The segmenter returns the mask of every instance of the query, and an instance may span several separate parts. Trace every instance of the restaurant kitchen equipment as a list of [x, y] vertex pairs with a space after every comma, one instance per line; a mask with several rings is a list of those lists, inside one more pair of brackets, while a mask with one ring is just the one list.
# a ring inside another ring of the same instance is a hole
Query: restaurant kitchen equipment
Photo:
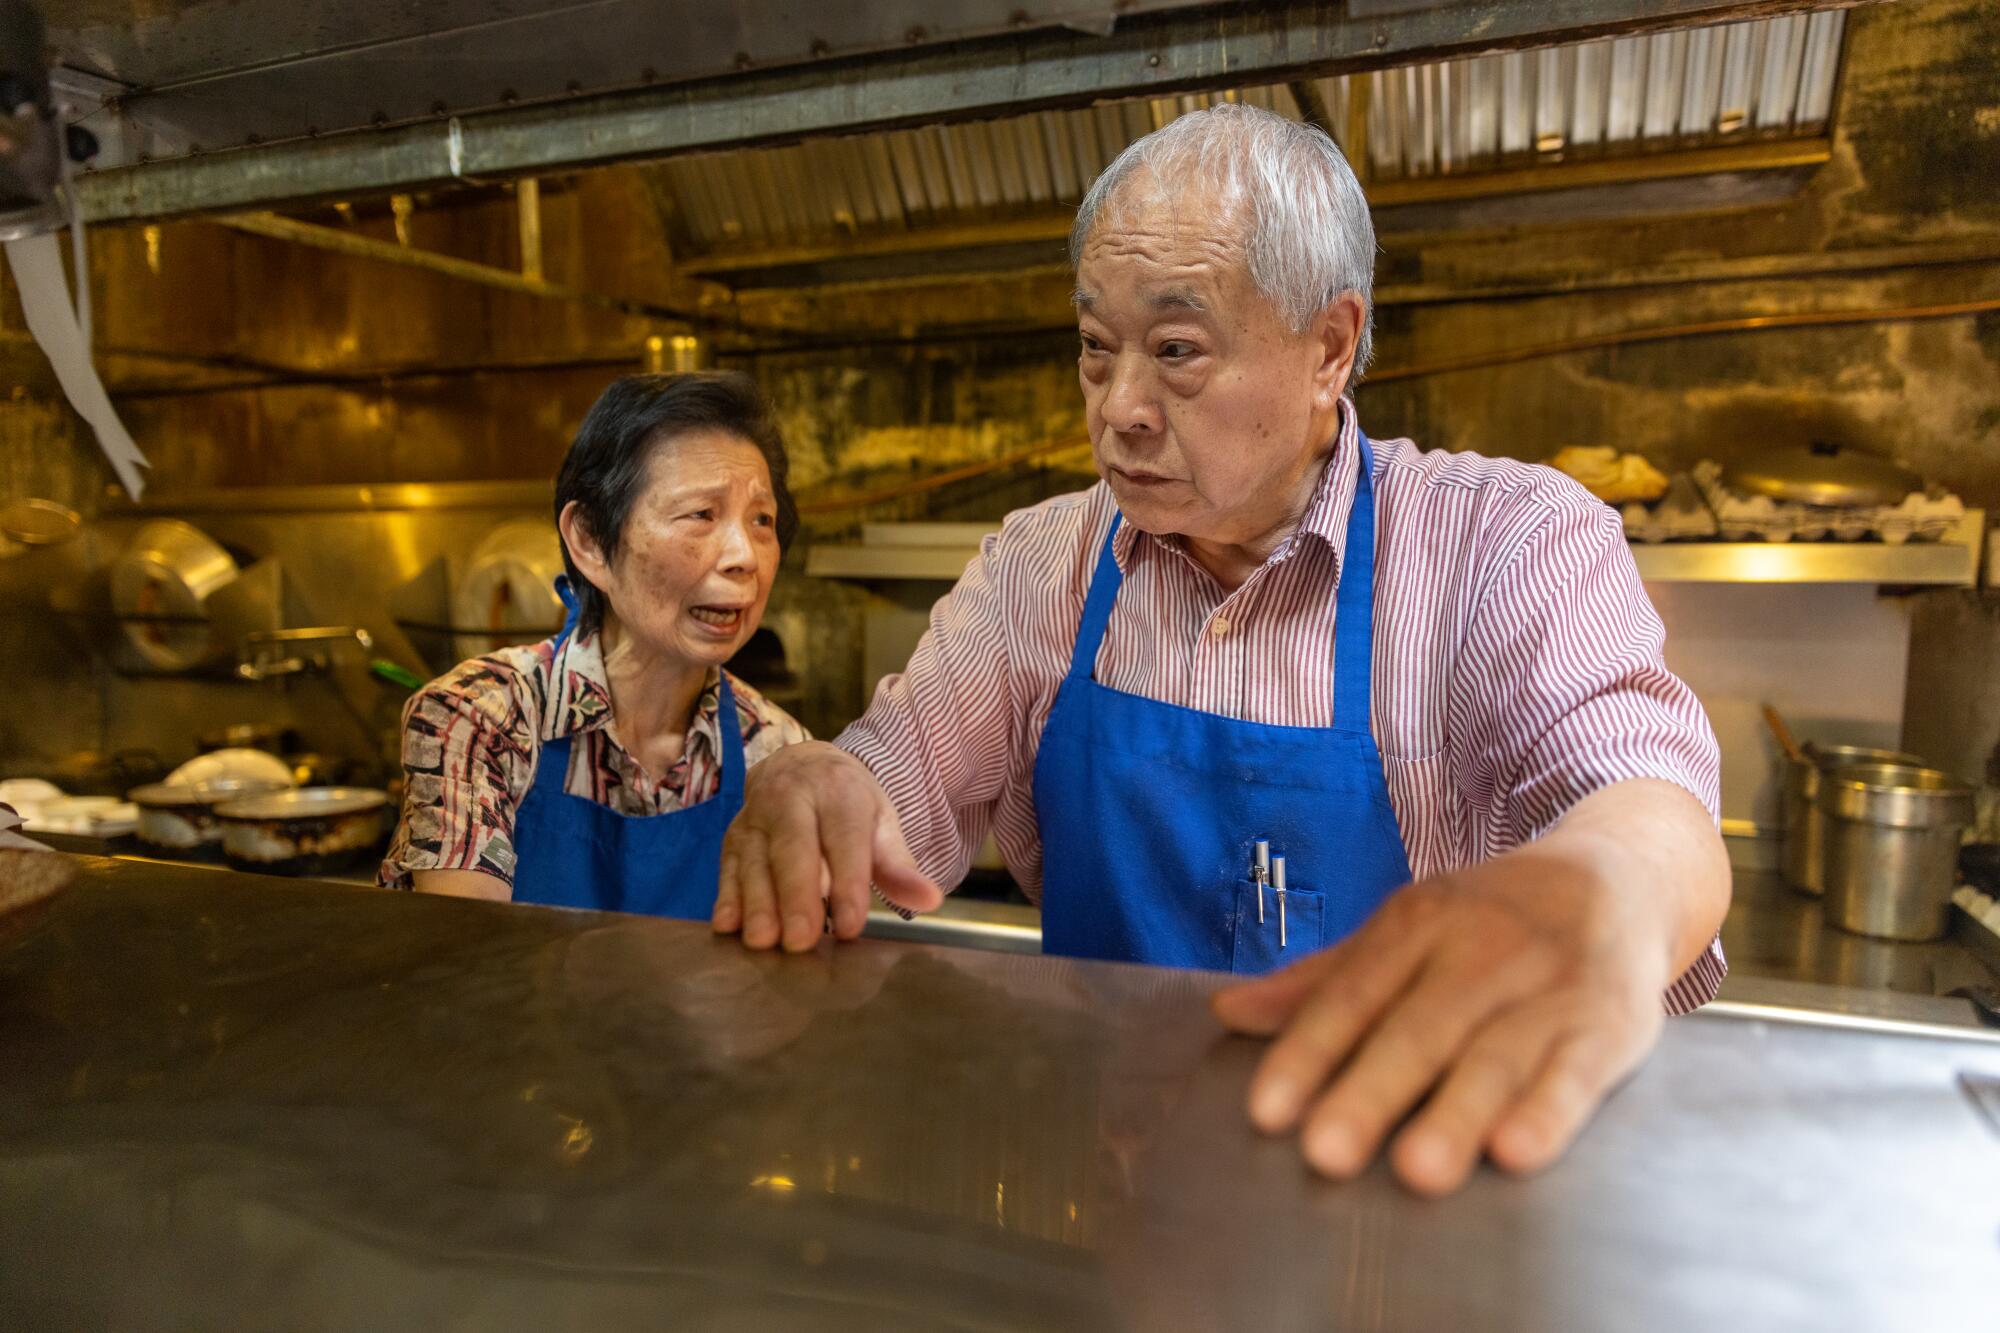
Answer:
[[216, 661], [231, 648], [214, 632], [208, 605], [211, 596], [234, 581], [240, 572], [238, 563], [221, 544], [191, 524], [177, 519], [158, 519], [142, 525], [110, 567], [110, 591], [113, 613], [119, 618], [126, 643], [148, 667], [167, 672], [188, 671]]
[[1659, 1046], [1552, 1169], [1515, 1180], [1488, 1169], [1450, 1201], [1415, 1198], [1378, 1165], [1340, 1185], [1313, 1179], [1291, 1141], [1259, 1134], [1242, 1111], [1259, 1046], [1218, 1030], [1203, 974], [862, 940], [831, 956], [752, 956], [714, 939], [706, 924], [517, 907], [43, 854], [78, 878], [19, 934], [0, 924], [0, 990], [7, 1002], [0, 1098], [0, 1252], [43, 1259], [0, 1265], [0, 1325], [93, 1327], [616, 1328], [664, 1323], [785, 1333], [791, 1330], [1398, 1330], [1975, 1329], [1990, 1324], [2000, 1146], [1978, 1100], [2000, 1075], [2000, 1044], [1961, 1001], [1805, 986], [1668, 1022]]
[[1922, 758], [1898, 751], [1848, 745], [1820, 746], [1807, 742], [1796, 757], [1786, 756], [1782, 761], [1782, 868], [1787, 881], [1802, 892], [1817, 896], [1825, 892], [1824, 849], [1827, 837], [1826, 818], [1816, 800], [1826, 772], [1835, 768], [1867, 764], [1923, 767]]
[[238, 869], [277, 875], [319, 875], [351, 869], [381, 852], [396, 814], [387, 793], [369, 788], [310, 787], [250, 795], [216, 806], [213, 811], [225, 860]]
[[1933, 940], [1947, 933], [1963, 832], [1974, 815], [1974, 793], [1968, 786], [1937, 770], [1895, 764], [1862, 764], [1827, 769], [1820, 778], [1814, 804], [1824, 821], [1823, 864], [1827, 920], [1840, 928], [1867, 935], [1906, 940]]
[[226, 777], [200, 784], [158, 783], [134, 788], [126, 798], [139, 809], [136, 835], [141, 843], [160, 852], [200, 852], [220, 846], [221, 827], [217, 819], [218, 807], [241, 798], [286, 790], [289, 783], [268, 778]]

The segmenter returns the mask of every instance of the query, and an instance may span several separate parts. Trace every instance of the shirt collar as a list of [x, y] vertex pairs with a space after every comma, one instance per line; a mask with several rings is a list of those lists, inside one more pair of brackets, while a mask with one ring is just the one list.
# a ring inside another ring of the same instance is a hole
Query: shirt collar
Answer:
[[[613, 716], [600, 635], [577, 633], [564, 640], [550, 640], [550, 676], [541, 728], [541, 739], [552, 740], [585, 732], [608, 728]], [[719, 754], [720, 669], [711, 669], [698, 700], [688, 739], [688, 751], [705, 745]], [[607, 740], [616, 745], [615, 735], [607, 732]]]
[[[1359, 446], [1358, 416], [1351, 396], [1343, 395], [1339, 405], [1339, 422], [1333, 450], [1324, 466], [1306, 511], [1292, 537], [1278, 547], [1266, 563], [1267, 567], [1290, 557], [1304, 541], [1322, 542], [1330, 549], [1337, 566], [1358, 487], [1358, 474], [1355, 459]], [[1190, 560], [1178, 535], [1161, 537], [1148, 534], [1125, 522], [1113, 536], [1113, 555], [1122, 573], [1129, 573], [1134, 549], [1140, 539]]]

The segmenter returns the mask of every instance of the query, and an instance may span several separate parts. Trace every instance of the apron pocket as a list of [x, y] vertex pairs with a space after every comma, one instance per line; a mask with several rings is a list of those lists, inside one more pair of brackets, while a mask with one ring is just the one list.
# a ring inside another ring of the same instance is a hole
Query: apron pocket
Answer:
[[1324, 945], [1324, 897], [1319, 891], [1289, 886], [1285, 898], [1284, 945], [1280, 947], [1280, 922], [1276, 891], [1268, 886], [1263, 889], [1263, 923], [1258, 922], [1258, 887], [1246, 878], [1236, 881], [1232, 933], [1231, 972], [1257, 976], [1297, 962]]

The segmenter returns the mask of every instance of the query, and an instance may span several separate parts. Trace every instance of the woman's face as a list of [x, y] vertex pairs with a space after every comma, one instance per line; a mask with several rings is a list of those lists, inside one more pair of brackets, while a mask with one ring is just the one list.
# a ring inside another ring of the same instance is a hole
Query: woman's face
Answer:
[[721, 665], [736, 653], [759, 624], [780, 561], [776, 504], [768, 466], [758, 449], [745, 438], [719, 428], [686, 431], [653, 448], [645, 485], [632, 508], [617, 556], [607, 567], [594, 543], [575, 540], [570, 512], [562, 525], [581, 572], [604, 593], [622, 629], [652, 652], [704, 667]]

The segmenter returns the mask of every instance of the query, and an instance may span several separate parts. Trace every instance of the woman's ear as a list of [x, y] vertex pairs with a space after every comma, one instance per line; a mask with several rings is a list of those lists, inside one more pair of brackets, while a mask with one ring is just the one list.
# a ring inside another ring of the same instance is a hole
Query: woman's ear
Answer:
[[611, 579], [610, 565], [582, 513], [579, 502], [572, 500], [565, 505], [558, 518], [557, 524], [561, 537], [570, 557], [584, 578], [601, 590]]

